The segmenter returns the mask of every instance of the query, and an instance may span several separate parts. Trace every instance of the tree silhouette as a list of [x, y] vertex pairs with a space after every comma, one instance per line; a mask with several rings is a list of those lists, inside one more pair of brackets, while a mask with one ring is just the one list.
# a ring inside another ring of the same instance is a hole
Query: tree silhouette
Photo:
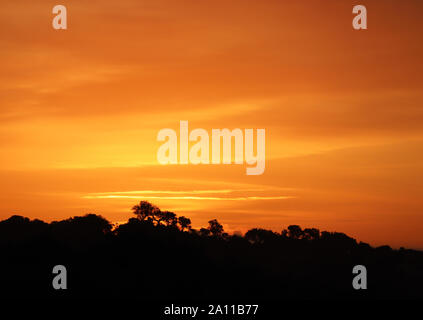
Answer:
[[[298, 225], [291, 225], [280, 233], [260, 228], [253, 228], [243, 236], [239, 234], [229, 235], [223, 231], [223, 226], [215, 219], [209, 221], [208, 227], [197, 230], [191, 228], [191, 219], [162, 210], [146, 201], [142, 201], [131, 209], [136, 214], [125, 223], [114, 226], [102, 216], [91, 214], [48, 223], [19, 216], [15, 216], [0, 222], [0, 247], [2, 262], [0, 266], [0, 297], [60, 297], [59, 293], [51, 289], [52, 265], [64, 264], [70, 270], [72, 287], [63, 295], [73, 298], [98, 297], [139, 298], [144, 300], [183, 299], [203, 299], [208, 301], [219, 298], [238, 299], [313, 298], [317, 297], [365, 299], [370, 298], [421, 298], [423, 259], [423, 253], [415, 250], [404, 249], [396, 250], [386, 246], [375, 248], [365, 243], [359, 242], [343, 233], [320, 231], [315, 228], [302, 228]], [[354, 292], [351, 287], [352, 267], [360, 264], [371, 270], [371, 289], [364, 292]], [[198, 279], [202, 279], [215, 285], [199, 285]], [[221, 283], [230, 283], [230, 287], [222, 289]]]
[[294, 239], [301, 239], [303, 235], [303, 232], [300, 226], [296, 225], [292, 225], [288, 226], [288, 234], [289, 238]]
[[221, 237], [223, 234], [224, 230], [222, 225], [215, 219], [208, 221], [209, 224], [208, 229], [213, 236], [217, 237]]
[[147, 201], [140, 201], [140, 203], [132, 207], [132, 210], [139, 220], [143, 221], [147, 219], [151, 219], [155, 220], [155, 216], [160, 212], [159, 208]]
[[168, 226], [176, 226], [178, 221], [178, 219], [175, 213], [168, 211], [164, 211], [162, 212], [161, 213], [162, 221], [164, 221], [167, 227]]
[[259, 228], [255, 228], [250, 230], [245, 234], [245, 239], [246, 239], [252, 243], [262, 244], [276, 239], [278, 236], [278, 234], [273, 232], [272, 231]]
[[186, 229], [190, 230], [191, 228], [191, 221], [190, 219], [183, 216], [181, 216], [178, 218], [178, 222], [180, 226], [182, 232], [183, 231]]
[[156, 225], [159, 226], [161, 225], [161, 222], [165, 220], [165, 213], [160, 210], [157, 210], [153, 212], [151, 216], [152, 220], [156, 222]]
[[320, 237], [320, 233], [319, 229], [313, 228], [305, 228], [303, 231], [303, 235], [305, 239], [310, 240], [318, 240]]

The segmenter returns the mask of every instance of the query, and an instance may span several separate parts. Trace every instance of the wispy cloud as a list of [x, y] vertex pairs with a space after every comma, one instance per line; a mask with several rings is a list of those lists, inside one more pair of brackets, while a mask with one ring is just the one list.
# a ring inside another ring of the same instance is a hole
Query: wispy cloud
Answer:
[[93, 193], [93, 195], [104, 195], [125, 194], [188, 194], [186, 193], [195, 194], [213, 194], [222, 193], [226, 194], [228, 193], [232, 193], [236, 191], [264, 191], [264, 189], [248, 189], [244, 190], [224, 189], [216, 189], [214, 190], [201, 190], [179, 191], [174, 191], [166, 190], [168, 191], [154, 190], [139, 190], [131, 191], [113, 192], [97, 193]]
[[153, 199], [176, 200], [206, 200], [229, 201], [233, 201], [254, 200], [278, 200], [295, 198], [291, 196], [264, 196], [230, 197], [212, 197], [190, 196], [140, 196], [118, 195], [103, 195], [101, 196], [85, 196], [82, 198], [91, 199], [117, 199], [121, 198], [126, 199]]
[[[260, 200], [281, 200], [293, 198], [293, 196], [280, 195], [270, 196], [260, 196], [256, 195], [252, 196], [209, 196], [215, 194], [223, 194], [227, 195], [239, 192], [261, 192], [266, 190], [264, 189], [249, 189], [245, 190], [223, 189], [216, 189], [214, 190], [201, 190], [179, 191], [146, 190], [115, 192], [93, 193], [83, 196], [84, 199], [153, 199], [176, 200], [201, 200], [224, 201], [237, 201]], [[206, 196], [197, 196], [203, 194]]]

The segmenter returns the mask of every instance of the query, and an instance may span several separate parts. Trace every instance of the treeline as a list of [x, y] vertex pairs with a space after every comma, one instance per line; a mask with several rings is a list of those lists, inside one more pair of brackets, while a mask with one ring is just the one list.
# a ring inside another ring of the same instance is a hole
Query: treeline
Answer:
[[[177, 299], [248, 299], [325, 298], [422, 298], [421, 289], [423, 283], [423, 253], [415, 250], [394, 250], [387, 246], [373, 248], [342, 233], [324, 231], [292, 225], [278, 232], [256, 228], [249, 230], [244, 236], [226, 234], [221, 224], [215, 219], [209, 221], [208, 227], [197, 230], [192, 228], [190, 219], [168, 211], [163, 211], [148, 202], [142, 201], [131, 209], [135, 216], [123, 224], [114, 225], [101, 216], [93, 214], [48, 223], [19, 216], [14, 216], [0, 222], [0, 250], [2, 257], [0, 267], [0, 296], [57, 297], [114, 297], [150, 300]], [[55, 265], [64, 265], [68, 271], [68, 290], [57, 291], [52, 288], [52, 270]], [[352, 286], [352, 268], [357, 265], [365, 265], [368, 271], [368, 290], [354, 290]]]

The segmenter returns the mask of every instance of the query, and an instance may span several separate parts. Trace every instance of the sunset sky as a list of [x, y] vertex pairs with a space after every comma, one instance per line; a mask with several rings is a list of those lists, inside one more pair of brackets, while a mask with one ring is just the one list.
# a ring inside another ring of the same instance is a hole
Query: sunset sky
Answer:
[[[0, 9], [0, 220], [15, 214], [51, 221], [91, 212], [101, 214], [113, 222], [124, 222], [132, 215], [130, 208], [141, 200], [150, 201], [160, 207], [191, 218], [194, 227], [206, 226], [209, 219], [217, 218], [228, 232], [245, 231], [255, 226], [279, 231], [291, 224], [342, 232], [370, 244], [423, 249], [423, 23], [423, 2], [418, 0], [362, 0], [368, 11], [368, 31], [352, 29], [352, 9], [356, 1], [336, 0], [186, 1], [98, 0], [26, 1], [2, 1]], [[156, 134], [163, 128], [179, 129], [179, 120], [188, 120], [190, 129], [261, 128], [266, 129], [266, 170], [262, 176], [246, 176], [245, 165], [158, 165]], [[68, 12], [68, 30], [54, 30], [52, 8], [58, 4], [66, 5]]]

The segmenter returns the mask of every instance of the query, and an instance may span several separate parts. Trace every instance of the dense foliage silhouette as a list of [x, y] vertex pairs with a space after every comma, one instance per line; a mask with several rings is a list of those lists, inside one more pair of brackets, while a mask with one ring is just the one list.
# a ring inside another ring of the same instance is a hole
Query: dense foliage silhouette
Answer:
[[[279, 233], [259, 228], [250, 229], [244, 236], [226, 234], [218, 220], [210, 220], [208, 228], [192, 229], [190, 218], [178, 217], [172, 212], [162, 210], [148, 202], [142, 201], [131, 209], [136, 217], [128, 219], [127, 223], [115, 226], [101, 216], [92, 214], [49, 223], [17, 216], [13, 216], [0, 222], [0, 247], [2, 259], [0, 266], [1, 297], [106, 298], [138, 298], [144, 300], [183, 299], [197, 300], [236, 299], [276, 300], [288, 298], [352, 298], [357, 299], [380, 298], [421, 298], [423, 281], [423, 252], [405, 249], [394, 250], [387, 246], [375, 248], [349, 237], [343, 233], [320, 231], [314, 228], [303, 228], [293, 224]], [[352, 268], [358, 264], [366, 266], [368, 271], [368, 290], [354, 290], [352, 286]], [[59, 264], [66, 266], [68, 273], [68, 289], [59, 291], [52, 289], [53, 267]]]

